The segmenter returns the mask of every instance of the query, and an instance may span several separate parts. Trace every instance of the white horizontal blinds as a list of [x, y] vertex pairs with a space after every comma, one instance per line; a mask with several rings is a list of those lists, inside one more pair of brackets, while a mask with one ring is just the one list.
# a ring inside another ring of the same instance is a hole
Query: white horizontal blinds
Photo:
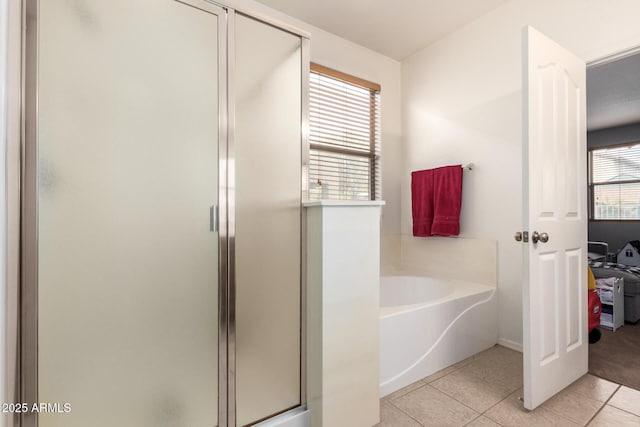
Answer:
[[593, 203], [593, 218], [603, 220], [609, 219], [614, 220], [640, 220], [640, 143], [636, 144], [611, 147], [593, 150], [591, 154], [591, 179]]
[[309, 174], [309, 199], [372, 200], [380, 199], [380, 86], [315, 64], [312, 64], [310, 82], [310, 151]]

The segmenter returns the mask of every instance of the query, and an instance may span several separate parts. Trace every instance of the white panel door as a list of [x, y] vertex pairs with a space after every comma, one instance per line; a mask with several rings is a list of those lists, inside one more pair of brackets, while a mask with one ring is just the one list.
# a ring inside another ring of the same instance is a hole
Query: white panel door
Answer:
[[523, 306], [524, 316], [524, 407], [532, 410], [587, 372], [588, 364], [586, 260], [587, 221], [586, 202], [586, 69], [585, 62], [530, 27], [524, 29], [524, 76], [523, 80], [524, 110], [523, 182], [524, 190], [524, 229], [529, 231], [529, 239], [525, 247]]

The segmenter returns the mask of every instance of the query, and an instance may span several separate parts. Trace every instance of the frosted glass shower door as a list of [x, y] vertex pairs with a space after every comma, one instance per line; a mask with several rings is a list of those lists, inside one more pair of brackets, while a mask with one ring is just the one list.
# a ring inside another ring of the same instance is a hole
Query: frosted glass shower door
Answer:
[[224, 45], [224, 11], [204, 1], [144, 0], [40, 0], [38, 13], [37, 222], [37, 384], [38, 402], [69, 403], [70, 412], [38, 414], [39, 427], [111, 427], [216, 426], [218, 418], [218, 235], [210, 217], [210, 207], [218, 204], [219, 124], [219, 45]]
[[235, 24], [235, 93], [235, 208], [236, 360], [236, 391], [237, 425], [243, 426], [298, 406], [301, 402], [301, 172], [301, 43], [300, 37], [253, 19], [237, 14]]

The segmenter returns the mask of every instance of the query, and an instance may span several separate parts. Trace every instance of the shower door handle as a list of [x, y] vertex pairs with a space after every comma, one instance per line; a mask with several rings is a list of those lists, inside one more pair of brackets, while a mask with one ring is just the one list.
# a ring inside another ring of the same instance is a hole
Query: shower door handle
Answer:
[[210, 206], [210, 231], [213, 232], [218, 232], [219, 230], [219, 216], [218, 205], [214, 205]]

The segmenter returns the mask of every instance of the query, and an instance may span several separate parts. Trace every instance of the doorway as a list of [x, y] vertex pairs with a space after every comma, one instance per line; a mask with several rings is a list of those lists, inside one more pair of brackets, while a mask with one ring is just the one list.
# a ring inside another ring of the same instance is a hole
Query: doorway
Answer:
[[[640, 270], [636, 267], [634, 243], [640, 236], [637, 225], [640, 215], [637, 208], [640, 197], [640, 164], [634, 153], [640, 152], [640, 80], [636, 75], [640, 65], [640, 53], [635, 49], [589, 65], [587, 72], [587, 109], [590, 200], [589, 241], [590, 263], [600, 287], [603, 306], [601, 325], [602, 336], [599, 342], [589, 345], [589, 372], [600, 377], [640, 390], [640, 360], [636, 357], [640, 349]], [[615, 284], [616, 292], [609, 294], [606, 282], [608, 278], [623, 279]]]

